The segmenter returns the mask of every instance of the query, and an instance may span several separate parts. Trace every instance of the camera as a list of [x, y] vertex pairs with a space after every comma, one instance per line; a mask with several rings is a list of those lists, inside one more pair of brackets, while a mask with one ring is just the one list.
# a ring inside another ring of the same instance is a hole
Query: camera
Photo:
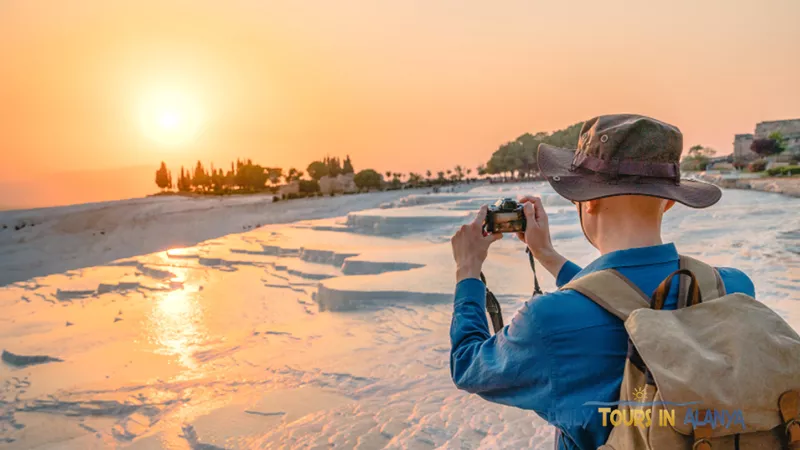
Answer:
[[523, 210], [523, 206], [513, 199], [508, 198], [504, 198], [496, 201], [493, 205], [489, 206], [483, 227], [487, 233], [499, 233], [524, 232], [526, 228], [526, 219]]

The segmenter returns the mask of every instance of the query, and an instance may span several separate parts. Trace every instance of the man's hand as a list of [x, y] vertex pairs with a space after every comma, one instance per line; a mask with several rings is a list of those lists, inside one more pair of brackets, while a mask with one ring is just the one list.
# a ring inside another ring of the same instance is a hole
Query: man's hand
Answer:
[[548, 218], [540, 198], [532, 196], [526, 196], [519, 200], [523, 205], [523, 210], [526, 217], [527, 227], [525, 233], [517, 233], [518, 238], [526, 244], [535, 258], [556, 278], [566, 259], [556, 252], [553, 246], [550, 234]]
[[457, 270], [456, 274], [457, 282], [469, 278], [479, 278], [482, 269], [482, 265], [488, 254], [488, 248], [494, 242], [502, 238], [502, 234], [498, 233], [484, 235], [482, 228], [483, 223], [486, 217], [488, 207], [484, 205], [479, 211], [477, 216], [473, 222], [467, 225], [463, 225], [451, 239], [453, 254], [456, 264]]

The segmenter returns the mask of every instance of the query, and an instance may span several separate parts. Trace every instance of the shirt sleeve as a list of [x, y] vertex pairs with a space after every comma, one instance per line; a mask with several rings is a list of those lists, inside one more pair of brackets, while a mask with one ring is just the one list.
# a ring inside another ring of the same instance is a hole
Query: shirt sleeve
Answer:
[[485, 285], [477, 279], [468, 279], [460, 281], [456, 288], [454, 313], [450, 331], [451, 341], [450, 366], [452, 379], [458, 388], [476, 394], [492, 402], [533, 410], [546, 419], [552, 399], [551, 365], [539, 326], [533, 323], [533, 315], [528, 312], [528, 303], [515, 314], [510, 323], [495, 335], [491, 335], [485, 311]]
[[751, 279], [744, 273], [738, 269], [725, 267], [718, 267], [717, 270], [722, 280], [725, 287], [726, 293], [742, 293], [755, 298], [755, 288]]
[[572, 280], [582, 269], [581, 267], [571, 261], [566, 261], [560, 270], [556, 279], [556, 284], [558, 288], [560, 288]]

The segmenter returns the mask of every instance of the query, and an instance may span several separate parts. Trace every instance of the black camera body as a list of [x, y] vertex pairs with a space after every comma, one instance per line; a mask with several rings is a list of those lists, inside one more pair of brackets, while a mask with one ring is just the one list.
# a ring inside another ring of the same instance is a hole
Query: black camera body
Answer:
[[501, 233], [524, 232], [527, 224], [522, 205], [510, 198], [498, 199], [493, 205], [489, 206], [484, 224], [484, 228], [487, 233]]

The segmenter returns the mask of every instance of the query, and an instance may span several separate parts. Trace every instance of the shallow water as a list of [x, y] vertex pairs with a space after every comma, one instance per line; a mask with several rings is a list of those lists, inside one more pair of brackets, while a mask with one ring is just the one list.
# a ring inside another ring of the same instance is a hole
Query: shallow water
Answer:
[[[65, 362], [18, 368], [0, 365], [0, 447], [5, 448], [206, 448], [552, 448], [552, 429], [533, 413], [495, 405], [456, 390], [448, 377], [448, 337], [454, 276], [448, 237], [482, 205], [504, 196], [539, 193], [544, 199], [557, 249], [582, 266], [598, 256], [583, 239], [573, 206], [542, 183], [484, 186], [459, 194], [416, 195], [344, 217], [263, 227], [251, 232], [223, 237], [189, 248], [140, 256], [106, 265], [47, 276], [0, 288], [0, 347], [19, 354], [56, 356]], [[683, 252], [719, 266], [739, 267], [755, 281], [758, 297], [800, 330], [800, 200], [767, 193], [728, 190], [719, 205], [704, 211], [677, 206], [666, 215], [663, 235]], [[485, 271], [508, 316], [531, 291], [532, 280], [521, 242], [509, 237], [493, 245]], [[552, 277], [542, 276], [543, 289], [553, 289]]]

